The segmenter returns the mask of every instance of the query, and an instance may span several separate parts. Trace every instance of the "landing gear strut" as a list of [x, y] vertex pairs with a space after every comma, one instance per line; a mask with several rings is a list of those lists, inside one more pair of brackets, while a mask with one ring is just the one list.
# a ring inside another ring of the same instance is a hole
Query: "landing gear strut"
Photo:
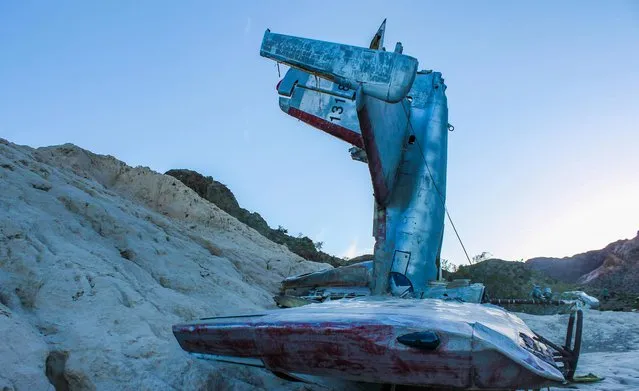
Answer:
[[580, 353], [583, 327], [583, 311], [580, 309], [571, 313], [569, 319], [564, 346], [559, 346], [553, 343], [542, 336], [536, 333], [535, 334], [538, 340], [555, 350], [554, 357], [555, 362], [563, 364], [561, 369], [567, 381], [572, 381], [574, 377]]

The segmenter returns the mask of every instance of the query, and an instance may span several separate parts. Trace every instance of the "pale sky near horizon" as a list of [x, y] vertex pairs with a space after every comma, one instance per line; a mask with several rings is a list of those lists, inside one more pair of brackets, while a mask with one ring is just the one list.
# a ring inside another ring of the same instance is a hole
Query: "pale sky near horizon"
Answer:
[[[0, 1], [0, 136], [18, 144], [41, 146], [70, 142], [97, 153], [113, 155], [131, 165], [144, 165], [161, 172], [174, 168], [192, 168], [229, 186], [243, 207], [260, 213], [274, 228], [281, 224], [293, 234], [300, 232], [325, 243], [324, 250], [342, 257], [372, 251], [372, 189], [366, 165], [350, 160], [348, 145], [289, 117], [279, 111], [275, 86], [279, 78], [275, 64], [258, 56], [263, 30], [366, 46], [382, 20], [387, 17], [386, 46], [393, 49], [396, 40], [404, 44], [404, 52], [420, 60], [420, 68], [441, 71], [446, 79], [450, 121], [456, 128], [449, 139], [448, 208], [471, 255], [486, 251], [508, 260], [545, 256], [565, 256], [602, 247], [614, 240], [633, 237], [639, 229], [639, 1], [539, 1], [437, 2], [425, 1], [321, 2], [230, 2], [224, 5], [208, 1], [116, 1]], [[466, 260], [448, 224], [442, 256], [460, 265]]]

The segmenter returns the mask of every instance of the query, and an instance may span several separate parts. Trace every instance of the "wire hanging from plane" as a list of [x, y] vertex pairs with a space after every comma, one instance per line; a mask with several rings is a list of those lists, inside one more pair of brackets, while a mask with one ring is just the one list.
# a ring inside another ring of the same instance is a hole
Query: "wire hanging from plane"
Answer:
[[464, 244], [453, 221], [451, 216], [446, 206], [444, 198], [435, 181], [418, 138], [416, 136], [410, 120], [410, 116], [402, 102], [402, 107], [406, 116], [407, 122], [412, 134], [415, 135], [415, 142], [417, 145], [423, 160], [429, 176], [434, 187], [444, 208], [447, 217], [463, 250], [469, 264], [472, 265], [471, 260]]

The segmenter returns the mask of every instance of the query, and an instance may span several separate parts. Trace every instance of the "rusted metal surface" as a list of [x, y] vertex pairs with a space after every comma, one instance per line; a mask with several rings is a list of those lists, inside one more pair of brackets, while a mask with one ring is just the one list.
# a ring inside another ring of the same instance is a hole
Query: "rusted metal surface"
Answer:
[[[254, 317], [208, 319], [190, 324], [174, 326], [173, 331], [180, 344], [185, 350], [197, 353], [255, 359], [261, 360], [265, 367], [276, 372], [309, 374], [337, 377], [349, 380], [414, 385], [432, 385], [465, 388], [533, 388], [544, 384], [564, 381], [563, 376], [553, 363], [551, 353], [540, 344], [536, 347], [528, 348], [521, 334], [532, 340], [536, 337], [520, 319], [499, 308], [434, 300], [376, 299], [344, 300], [270, 312]], [[399, 343], [398, 337], [417, 332], [434, 332], [440, 341], [435, 349], [425, 350]]]
[[552, 348], [555, 352], [554, 356], [554, 360], [563, 364], [561, 370], [567, 380], [572, 381], [574, 377], [580, 355], [583, 329], [583, 311], [579, 309], [570, 314], [564, 346], [559, 346], [548, 340], [544, 337], [536, 333], [537, 340]]
[[350, 130], [344, 127], [330, 122], [318, 117], [308, 114], [308, 113], [293, 107], [289, 107], [286, 113], [312, 126], [320, 129], [357, 147], [363, 147], [362, 137], [357, 133]]
[[275, 298], [276, 303], [282, 307], [295, 307], [300, 305], [304, 302], [297, 302], [290, 296], [295, 296], [304, 300], [306, 304], [314, 302], [319, 302], [342, 298], [349, 298], [363, 296], [367, 296], [371, 294], [369, 287], [372, 277], [373, 261], [366, 261], [347, 266], [323, 270], [298, 276], [286, 278], [281, 284], [280, 295]]
[[372, 262], [364, 262], [338, 268], [324, 270], [293, 277], [286, 278], [281, 285], [281, 289], [284, 290], [291, 288], [328, 286], [368, 286], [371, 277], [372, 267]]

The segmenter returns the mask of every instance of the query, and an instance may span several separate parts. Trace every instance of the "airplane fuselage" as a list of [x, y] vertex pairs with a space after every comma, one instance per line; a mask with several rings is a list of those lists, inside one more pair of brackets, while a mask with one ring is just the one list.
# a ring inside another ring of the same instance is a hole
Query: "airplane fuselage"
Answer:
[[[429, 282], [438, 279], [439, 258], [444, 228], [448, 127], [448, 115], [445, 91], [446, 87], [439, 72], [419, 72], [409, 93], [404, 102], [391, 104], [366, 97], [363, 109], [359, 111], [360, 119], [365, 116], [385, 127], [388, 138], [395, 135], [391, 111], [398, 116], [409, 116], [408, 131], [401, 159], [396, 173], [397, 177], [386, 206], [377, 205], [375, 228], [376, 245], [373, 292], [380, 293], [388, 291], [389, 274], [394, 273], [405, 276], [411, 283], [414, 297], [421, 297]], [[388, 105], [390, 110], [377, 110], [380, 105]], [[383, 140], [376, 140], [379, 148], [383, 148]], [[362, 125], [362, 134], [368, 131]], [[390, 277], [399, 283], [401, 279]], [[401, 294], [401, 290], [390, 293]]]

